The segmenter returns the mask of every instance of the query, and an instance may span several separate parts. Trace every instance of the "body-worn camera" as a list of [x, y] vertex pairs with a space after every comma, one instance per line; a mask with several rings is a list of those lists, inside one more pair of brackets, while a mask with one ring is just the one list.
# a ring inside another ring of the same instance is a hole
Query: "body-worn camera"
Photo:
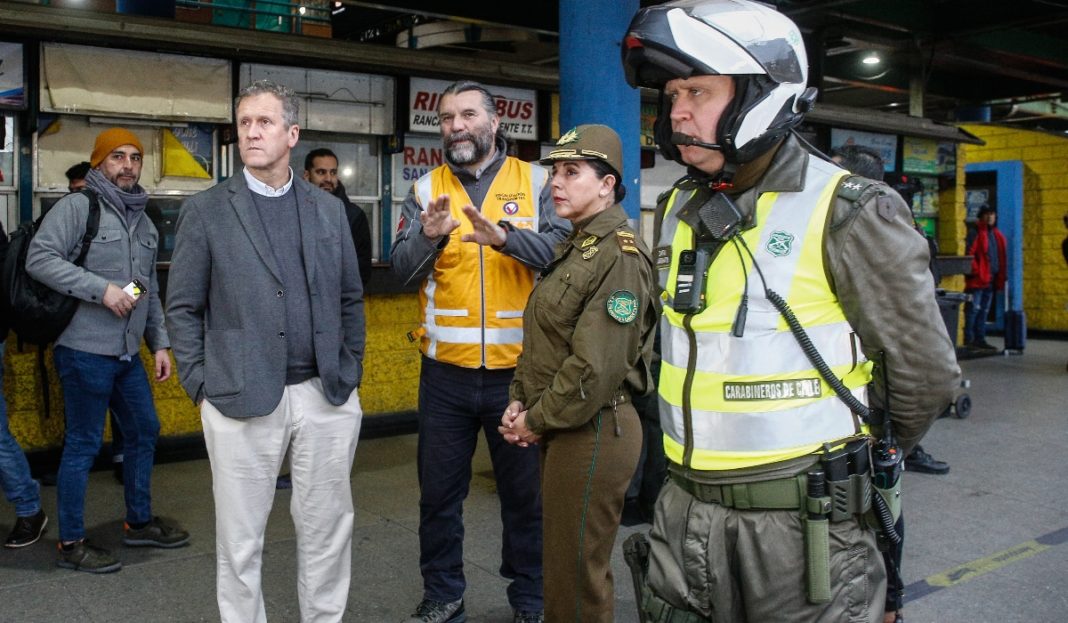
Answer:
[[673, 307], [676, 312], [683, 313], [700, 313], [705, 307], [705, 281], [711, 255], [707, 249], [699, 248], [695, 250], [688, 250], [680, 252], [676, 281], [676, 290]]

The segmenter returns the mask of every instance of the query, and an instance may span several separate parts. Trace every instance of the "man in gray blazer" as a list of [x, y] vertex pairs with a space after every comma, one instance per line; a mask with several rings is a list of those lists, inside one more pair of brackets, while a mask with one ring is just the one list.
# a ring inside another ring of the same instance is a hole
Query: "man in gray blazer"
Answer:
[[295, 176], [289, 166], [290, 151], [299, 139], [298, 100], [290, 88], [260, 80], [240, 91], [235, 103], [239, 150], [244, 166], [242, 173], [186, 200], [179, 216], [167, 297], [167, 323], [182, 385], [200, 408], [213, 477], [217, 535], [217, 595], [222, 622], [261, 623], [266, 621], [260, 574], [264, 533], [274, 495], [276, 475], [287, 450], [290, 454], [293, 488], [291, 513], [296, 529], [298, 553], [298, 592], [302, 621], [341, 621], [348, 599], [354, 513], [349, 479], [362, 416], [357, 389], [361, 376], [365, 334], [361, 283], [355, 251], [341, 202]]

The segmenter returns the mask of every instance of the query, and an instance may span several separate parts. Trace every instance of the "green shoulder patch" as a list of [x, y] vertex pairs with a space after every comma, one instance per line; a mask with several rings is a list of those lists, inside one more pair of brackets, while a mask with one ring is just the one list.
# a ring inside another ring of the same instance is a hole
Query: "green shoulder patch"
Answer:
[[610, 295], [607, 301], [607, 311], [609, 316], [621, 324], [627, 324], [632, 322], [638, 317], [638, 301], [636, 296], [632, 292], [625, 290], [617, 290]]

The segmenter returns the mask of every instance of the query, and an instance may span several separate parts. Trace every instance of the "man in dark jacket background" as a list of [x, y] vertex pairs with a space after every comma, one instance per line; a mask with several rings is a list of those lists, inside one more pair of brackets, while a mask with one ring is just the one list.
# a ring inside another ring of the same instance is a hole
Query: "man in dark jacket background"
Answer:
[[340, 199], [344, 206], [346, 217], [356, 249], [360, 276], [365, 289], [371, 278], [372, 248], [371, 232], [367, 216], [361, 208], [350, 201], [343, 185], [338, 176], [339, 161], [335, 153], [328, 148], [318, 148], [309, 152], [305, 158], [303, 179]]

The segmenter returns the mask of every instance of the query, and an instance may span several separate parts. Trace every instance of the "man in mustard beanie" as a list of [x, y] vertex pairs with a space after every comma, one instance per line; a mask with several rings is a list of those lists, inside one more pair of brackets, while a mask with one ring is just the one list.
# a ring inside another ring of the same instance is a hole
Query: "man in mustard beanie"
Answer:
[[97, 169], [104, 160], [118, 148], [128, 145], [134, 147], [139, 155], [143, 155], [144, 151], [141, 142], [135, 134], [124, 128], [110, 128], [102, 132], [97, 136], [92, 154], [90, 158], [90, 168]]
[[[144, 151], [139, 137], [125, 128], [112, 128], [99, 133], [92, 152], [85, 190], [62, 197], [45, 217], [27, 252], [26, 270], [33, 278], [57, 291], [81, 299], [76, 314], [54, 345], [54, 359], [64, 392], [66, 433], [57, 481], [59, 532], [58, 567], [93, 573], [117, 572], [122, 564], [107, 551], [89, 544], [85, 537], [84, 506], [88, 474], [102, 443], [105, 414], [110, 402], [124, 437], [124, 480], [126, 511], [123, 543], [128, 546], [177, 547], [187, 544], [190, 534], [152, 515], [150, 483], [159, 423], [146, 373], [139, 356], [142, 336], [154, 354], [156, 382], [162, 382], [171, 376], [170, 343], [164, 324], [156, 271], [159, 233], [144, 212], [149, 196], [139, 184]], [[81, 265], [75, 263], [95, 205], [99, 207], [97, 232]]]

